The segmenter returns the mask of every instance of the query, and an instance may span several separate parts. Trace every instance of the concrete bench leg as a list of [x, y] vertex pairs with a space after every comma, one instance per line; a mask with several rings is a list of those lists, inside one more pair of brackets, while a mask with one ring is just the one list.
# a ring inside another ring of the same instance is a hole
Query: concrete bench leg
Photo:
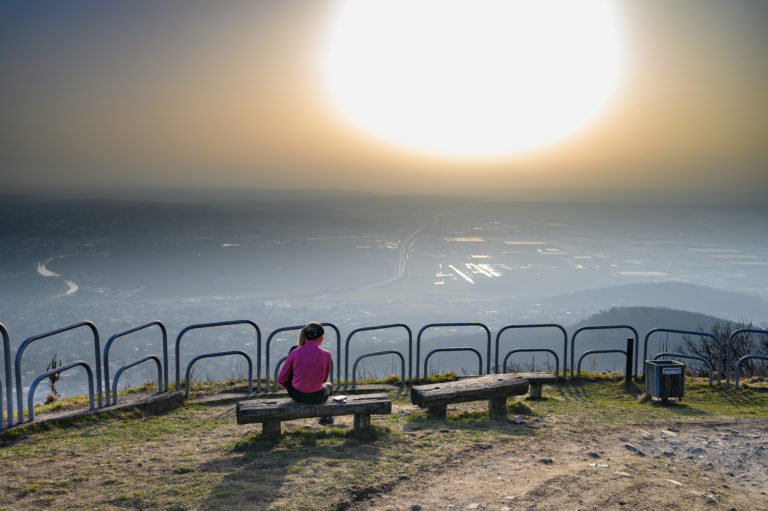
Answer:
[[489, 400], [489, 413], [493, 415], [506, 415], [506, 406], [507, 396], [493, 398]]
[[535, 400], [541, 399], [542, 395], [542, 382], [529, 382], [529, 395], [530, 399], [537, 399]]
[[427, 408], [427, 414], [426, 414], [428, 418], [439, 419], [446, 419], [447, 405], [440, 405]]
[[371, 418], [370, 414], [356, 413], [355, 412], [354, 417], [353, 430], [368, 430], [370, 427]]
[[281, 421], [273, 419], [263, 421], [262, 426], [262, 434], [281, 434]]

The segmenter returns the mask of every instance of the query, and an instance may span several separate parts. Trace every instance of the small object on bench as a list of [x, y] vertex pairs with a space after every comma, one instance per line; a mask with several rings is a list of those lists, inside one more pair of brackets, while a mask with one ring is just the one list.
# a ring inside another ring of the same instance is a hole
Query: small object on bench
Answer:
[[551, 373], [545, 372], [528, 372], [526, 373], [511, 373], [527, 380], [530, 386], [529, 393], [530, 399], [541, 399], [542, 395], [542, 383], [553, 383], [557, 381], [557, 376]]
[[489, 410], [491, 414], [506, 413], [506, 401], [509, 396], [526, 394], [529, 387], [528, 381], [514, 374], [498, 374], [485, 376], [457, 381], [415, 386], [411, 387], [411, 397], [412, 403], [427, 410], [427, 417], [445, 419], [447, 404], [489, 399]]
[[367, 430], [370, 426], [370, 414], [390, 414], [392, 405], [386, 394], [369, 394], [365, 395], [346, 396], [344, 402], [331, 399], [323, 403], [315, 404], [308, 404], [298, 403], [289, 398], [279, 399], [260, 399], [241, 401], [237, 403], [236, 414], [238, 424], [255, 423], [262, 423], [262, 433], [281, 433], [281, 421], [303, 418], [336, 416], [354, 414], [354, 430]]

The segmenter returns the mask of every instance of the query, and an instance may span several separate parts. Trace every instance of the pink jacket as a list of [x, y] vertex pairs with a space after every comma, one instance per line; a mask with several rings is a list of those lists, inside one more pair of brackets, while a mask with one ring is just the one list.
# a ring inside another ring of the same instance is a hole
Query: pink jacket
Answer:
[[318, 343], [309, 340], [301, 347], [297, 348], [290, 352], [278, 376], [278, 381], [284, 388], [292, 372], [292, 385], [294, 389], [306, 393], [316, 392], [321, 390], [330, 373], [332, 356], [330, 352], [320, 347]]

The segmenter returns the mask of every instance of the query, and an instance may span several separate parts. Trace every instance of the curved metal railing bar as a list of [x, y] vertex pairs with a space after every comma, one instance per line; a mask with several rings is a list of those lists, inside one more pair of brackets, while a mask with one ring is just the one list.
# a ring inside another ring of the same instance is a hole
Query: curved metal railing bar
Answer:
[[[128, 364], [121, 366], [116, 372], [112, 385], [112, 400], [111, 404], [113, 405], [117, 404], [117, 388], [119, 379], [123, 372], [128, 369], [150, 360], [155, 361], [157, 366], [158, 380], [158, 394], [163, 393], [162, 374], [162, 365], [158, 356], [154, 355], [148, 355]], [[107, 401], [107, 405], [110, 405], [109, 401]]]
[[[598, 326], [588, 326], [582, 327], [576, 330], [571, 337], [570, 358], [571, 358], [570, 362], [571, 378], [574, 378], [574, 346], [576, 337], [583, 331], [596, 330], [619, 329], [628, 329], [634, 333], [634, 339], [639, 339], [639, 335], [636, 329], [630, 325], [602, 325]], [[637, 376], [638, 354], [638, 350], [635, 350], [634, 363], [634, 375]]]
[[356, 359], [353, 364], [352, 375], [352, 389], [356, 389], [356, 371], [358, 364], [361, 360], [365, 358], [377, 356], [390, 354], [394, 354], [400, 357], [401, 361], [401, 386], [405, 386], [405, 359], [403, 355], [399, 351], [395, 350], [386, 350], [382, 351], [363, 354]]
[[558, 379], [560, 378], [559, 373], [559, 358], [555, 351], [551, 349], [541, 348], [522, 348], [518, 349], [514, 349], [508, 352], [505, 357], [503, 361], [503, 373], [506, 374], [507, 361], [511, 355], [520, 352], [546, 352], [551, 354], [554, 356], [556, 364], [556, 374]]
[[[752, 329], [740, 329], [731, 333], [727, 342], [727, 346], [726, 351], [727, 351], [726, 360], [726, 387], [730, 384], [731, 369], [730, 365], [732, 353], [732, 349], [733, 341], [736, 335], [743, 333], [755, 333], [764, 335], [768, 334], [768, 330]], [[717, 383], [720, 383], [719, 379]]]
[[[558, 324], [550, 323], [552, 324], [514, 324], [505, 326], [499, 330], [496, 336], [495, 349], [495, 365], [494, 372], [498, 374], [499, 372], [498, 364], [499, 356], [499, 349], [500, 337], [503, 332], [509, 329], [536, 328], [557, 328], [563, 333], [563, 357], [564, 365], [567, 361], [567, 348], [568, 336], [564, 327]], [[560, 379], [559, 370], [556, 374], [558, 380]], [[565, 379], [565, 372], [566, 368], [564, 366], [563, 379]]]
[[251, 326], [255, 329], [257, 336], [257, 392], [261, 392], [261, 332], [256, 323], [250, 320], [230, 320], [232, 321], [215, 322], [190, 325], [182, 329], [177, 336], [175, 344], [175, 364], [176, 390], [180, 389], [180, 343], [184, 334], [191, 330], [198, 329], [245, 324]]
[[82, 321], [27, 338], [20, 346], [16, 352], [15, 363], [15, 370], [16, 388], [18, 409], [17, 412], [18, 424], [24, 423], [23, 396], [23, 392], [21, 374], [21, 366], [22, 356], [27, 347], [33, 342], [84, 326], [89, 328], [93, 334], [96, 372], [96, 385], [99, 408], [103, 407], [101, 383], [101, 364], [99, 336], [98, 330], [92, 322], [88, 321]]
[[577, 369], [577, 379], [580, 379], [580, 375], [581, 365], [582, 362], [585, 357], [594, 354], [617, 353], [623, 354], [627, 356], [626, 350], [614, 349], [601, 349], [599, 350], [590, 350], [583, 352], [578, 360]]
[[[10, 336], [5, 326], [0, 322], [0, 333], [3, 339], [3, 345], [5, 381], [5, 388], [7, 408], [7, 412], [6, 423], [9, 428], [13, 426], [13, 398], [11, 372]], [[4, 429], [3, 424], [3, 398], [2, 394], [3, 386], [0, 380], [0, 430]]]
[[713, 368], [711, 364], [708, 360], [703, 357], [695, 355], [690, 355], [677, 353], [665, 352], [657, 354], [653, 357], [653, 360], [656, 360], [662, 357], [674, 357], [691, 359], [698, 360], [704, 362], [708, 366], [709, 370], [709, 385], [712, 386], [713, 382]]
[[390, 324], [358, 328], [350, 332], [347, 337], [345, 344], [345, 381], [344, 388], [347, 388], [349, 381], [349, 344], [353, 336], [361, 332], [394, 328], [404, 328], [408, 334], [408, 348], [409, 370], [409, 383], [412, 383], [412, 340], [413, 338], [411, 329], [407, 325], [400, 323]]
[[[279, 333], [289, 331], [301, 330], [305, 325], [284, 327], [273, 330], [268, 336], [265, 345], [265, 373], [266, 381], [265, 392], [269, 392], [270, 360], [270, 348], [273, 337]], [[334, 323], [324, 322], [321, 325], [330, 327], [333, 329], [336, 335], [337, 353], [337, 360], [340, 362], [341, 358], [341, 340], [340, 331]], [[337, 388], [340, 388], [340, 371], [341, 363], [337, 364]], [[333, 373], [331, 370], [330, 377], [331, 384], [333, 382]], [[278, 388], [276, 382], [274, 388]], [[276, 370], [274, 374], [278, 374]]]
[[485, 324], [477, 322], [456, 322], [452, 323], [434, 323], [428, 324], [421, 328], [417, 335], [416, 352], [416, 378], [418, 381], [419, 377], [420, 349], [421, 337], [424, 331], [428, 329], [437, 327], [476, 326], [483, 328], [485, 330], [487, 338], [487, 349], [486, 374], [490, 373], [491, 341], [491, 334], [489, 329]]
[[208, 353], [202, 354], [195, 357], [188, 363], [185, 373], [185, 399], [189, 398], [191, 384], [190, 379], [190, 373], [193, 366], [196, 362], [202, 359], [226, 356], [235, 355], [240, 355], [244, 357], [248, 364], [248, 395], [252, 395], [253, 379], [253, 365], [252, 360], [248, 354], [243, 351], [237, 350], [233, 350], [231, 351]]
[[[34, 406], [33, 402], [34, 398], [34, 393], [41, 380], [51, 375], [63, 372], [77, 366], [81, 366], [85, 368], [88, 380], [88, 385], [89, 391], [88, 393], [90, 410], [94, 410], [94, 390], [93, 373], [90, 366], [84, 361], [75, 361], [46, 372], [37, 376], [30, 387], [28, 394], [28, 421], [30, 422], [34, 421]], [[20, 425], [23, 421], [23, 416], [18, 420]], [[19, 411], [23, 411], [22, 407]]]
[[167, 332], [166, 328], [160, 320], [155, 320], [139, 326], [134, 327], [111, 336], [105, 344], [103, 359], [105, 390], [105, 398], [107, 406], [116, 403], [116, 396], [113, 395], [110, 403], [109, 364], [109, 353], [112, 343], [118, 338], [156, 325], [160, 328], [162, 336], [163, 366], [164, 372], [159, 381], [162, 390], [168, 391], [168, 361], [167, 338]]
[[482, 356], [480, 352], [476, 349], [471, 347], [448, 347], [444, 348], [438, 348], [434, 349], [428, 353], [425, 357], [424, 362], [424, 370], [423, 377], [426, 379], [428, 375], [427, 371], [429, 358], [434, 354], [440, 352], [467, 351], [473, 352], [477, 355], [478, 359], [479, 366], [478, 371], [478, 375], [482, 375]]
[[[683, 330], [663, 328], [655, 328], [648, 332], [645, 337], [643, 352], [643, 360], [646, 360], [647, 356], [647, 350], [649, 337], [653, 334], [658, 332], [671, 333], [690, 335], [694, 335], [713, 339], [718, 344], [718, 355], [717, 380], [718, 386], [721, 382], [722, 354], [722, 344], [719, 338], [711, 333], [696, 331]], [[704, 360], [703, 358], [679, 353], [671, 353], [667, 356], [677, 356], [683, 358], [699, 359]], [[712, 369], [712, 365], [707, 361], [707, 365]], [[710, 375], [710, 385], [711, 383], [712, 375]]]
[[747, 355], [742, 357], [736, 362], [735, 369], [735, 388], [739, 388], [739, 368], [742, 362], [748, 359], [760, 359], [768, 361], [768, 356], [760, 355]]

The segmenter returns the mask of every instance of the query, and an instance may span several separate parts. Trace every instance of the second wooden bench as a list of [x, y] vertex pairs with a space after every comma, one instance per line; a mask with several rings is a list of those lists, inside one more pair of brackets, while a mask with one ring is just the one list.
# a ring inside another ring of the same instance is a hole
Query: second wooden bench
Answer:
[[528, 380], [515, 374], [497, 374], [450, 382], [413, 386], [411, 390], [411, 397], [412, 403], [422, 408], [426, 408], [428, 417], [445, 419], [447, 404], [489, 399], [489, 412], [493, 414], [506, 413], [506, 401], [509, 396], [522, 395], [528, 391], [529, 385]]

